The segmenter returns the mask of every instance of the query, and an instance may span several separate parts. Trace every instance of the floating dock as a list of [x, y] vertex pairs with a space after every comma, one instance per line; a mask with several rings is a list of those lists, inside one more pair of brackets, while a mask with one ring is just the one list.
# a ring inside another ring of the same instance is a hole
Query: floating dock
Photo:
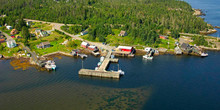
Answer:
[[79, 71], [79, 75], [84, 75], [91, 76], [100, 77], [111, 78], [115, 78], [119, 79], [120, 77], [120, 72], [114, 71], [106, 71], [106, 70], [111, 62], [116, 63], [120, 60], [116, 59], [114, 59], [110, 58], [111, 54], [111, 52], [109, 52], [104, 60], [100, 66], [98, 70], [96, 70], [82, 69]]

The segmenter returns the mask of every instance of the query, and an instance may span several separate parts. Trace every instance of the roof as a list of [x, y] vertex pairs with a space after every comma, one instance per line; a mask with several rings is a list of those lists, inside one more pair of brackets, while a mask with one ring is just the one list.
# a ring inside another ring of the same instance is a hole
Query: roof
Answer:
[[86, 42], [82, 42], [81, 45], [90, 45]]
[[126, 46], [118, 46], [119, 49], [132, 49], [134, 47]]
[[168, 36], [164, 35], [158, 35], [166, 38], [168, 38]]
[[50, 42], [42, 42], [41, 45], [50, 45]]
[[92, 45], [93, 46], [89, 46], [89, 48], [96, 48], [96, 46]]
[[183, 43], [182, 42], [181, 48], [188, 48], [189, 46], [189, 44]]
[[121, 31], [120, 34], [125, 34], [127, 32], [125, 31]]

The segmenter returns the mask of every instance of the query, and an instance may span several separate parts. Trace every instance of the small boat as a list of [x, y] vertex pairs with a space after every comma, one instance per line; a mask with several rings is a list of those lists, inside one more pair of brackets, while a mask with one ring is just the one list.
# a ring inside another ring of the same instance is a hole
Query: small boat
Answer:
[[95, 67], [95, 70], [98, 70], [99, 67]]
[[124, 75], [126, 73], [120, 69], [119, 68], [119, 63], [118, 66], [118, 71], [120, 75]]
[[97, 66], [99, 67], [102, 63], [103, 62], [98, 62]]
[[201, 53], [201, 57], [207, 57], [208, 55], [208, 53]]
[[120, 70], [117, 71], [121, 74], [119, 75], [124, 75], [126, 73], [124, 71]]
[[103, 62], [105, 58], [103, 56], [100, 58], [100, 62]]
[[113, 55], [111, 55], [111, 58], [114, 59], [116, 57]]
[[46, 62], [45, 68], [49, 70], [55, 70], [56, 68], [55, 62], [50, 60]]
[[146, 59], [152, 60], [153, 58], [153, 56], [145, 55], [144, 54], [143, 58]]

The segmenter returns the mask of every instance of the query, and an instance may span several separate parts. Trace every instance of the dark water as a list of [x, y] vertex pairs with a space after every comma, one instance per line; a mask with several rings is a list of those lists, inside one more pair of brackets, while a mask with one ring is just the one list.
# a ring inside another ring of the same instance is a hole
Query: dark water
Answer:
[[[206, 15], [207, 16], [201, 16], [206, 19], [204, 20], [208, 22], [208, 23], [213, 25], [214, 26], [220, 26], [220, 1], [218, 0], [183, 0], [185, 1], [189, 3], [190, 3], [190, 5], [194, 8], [198, 9], [202, 9], [203, 11]], [[220, 37], [220, 29], [217, 29], [218, 32], [213, 34], [209, 34], [212, 36]]]
[[[37, 110], [47, 110], [52, 109], [56, 110], [65, 109], [131, 109], [158, 110], [220, 110], [220, 73], [219, 62], [220, 52], [209, 52], [210, 57], [204, 58], [189, 56], [176, 56], [168, 55], [158, 56], [152, 61], [143, 60], [141, 56], [137, 56], [134, 58], [129, 59], [125, 58], [120, 58], [120, 66], [127, 74], [119, 80], [106, 79], [100, 78], [82, 77], [78, 76], [78, 71], [81, 67], [81, 59], [66, 57], [62, 57], [62, 59], [55, 58], [58, 68], [56, 72], [41, 72], [34, 68], [30, 68], [26, 71], [20, 70], [14, 70], [10, 65], [10, 60], [4, 60], [0, 61], [0, 65], [1, 69], [0, 74], [0, 110], [30, 110], [28, 109]], [[84, 67], [93, 69], [98, 61], [100, 59], [90, 56], [84, 61]], [[117, 64], [112, 64], [108, 69], [117, 69]]]

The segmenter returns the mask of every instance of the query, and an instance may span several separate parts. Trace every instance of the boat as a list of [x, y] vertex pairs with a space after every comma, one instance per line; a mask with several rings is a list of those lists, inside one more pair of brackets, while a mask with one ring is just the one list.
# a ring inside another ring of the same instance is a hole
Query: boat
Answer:
[[105, 58], [103, 56], [100, 58], [100, 62], [103, 62]]
[[201, 57], [207, 57], [208, 55], [208, 53], [201, 53]]
[[120, 69], [119, 68], [119, 63], [118, 65], [118, 69], [117, 73], [118, 71], [120, 75], [124, 75], [126, 73]]
[[103, 62], [98, 62], [97, 66], [99, 67], [102, 63]]
[[98, 70], [99, 67], [95, 67], [95, 70]]
[[118, 70], [118, 71], [120, 75], [124, 75], [126, 73], [124, 71], [120, 70]]
[[145, 55], [144, 54], [143, 58], [146, 59], [152, 60], [153, 58], [153, 56]]
[[45, 68], [49, 70], [55, 70], [56, 68], [55, 62], [51, 60], [48, 60], [46, 63]]

